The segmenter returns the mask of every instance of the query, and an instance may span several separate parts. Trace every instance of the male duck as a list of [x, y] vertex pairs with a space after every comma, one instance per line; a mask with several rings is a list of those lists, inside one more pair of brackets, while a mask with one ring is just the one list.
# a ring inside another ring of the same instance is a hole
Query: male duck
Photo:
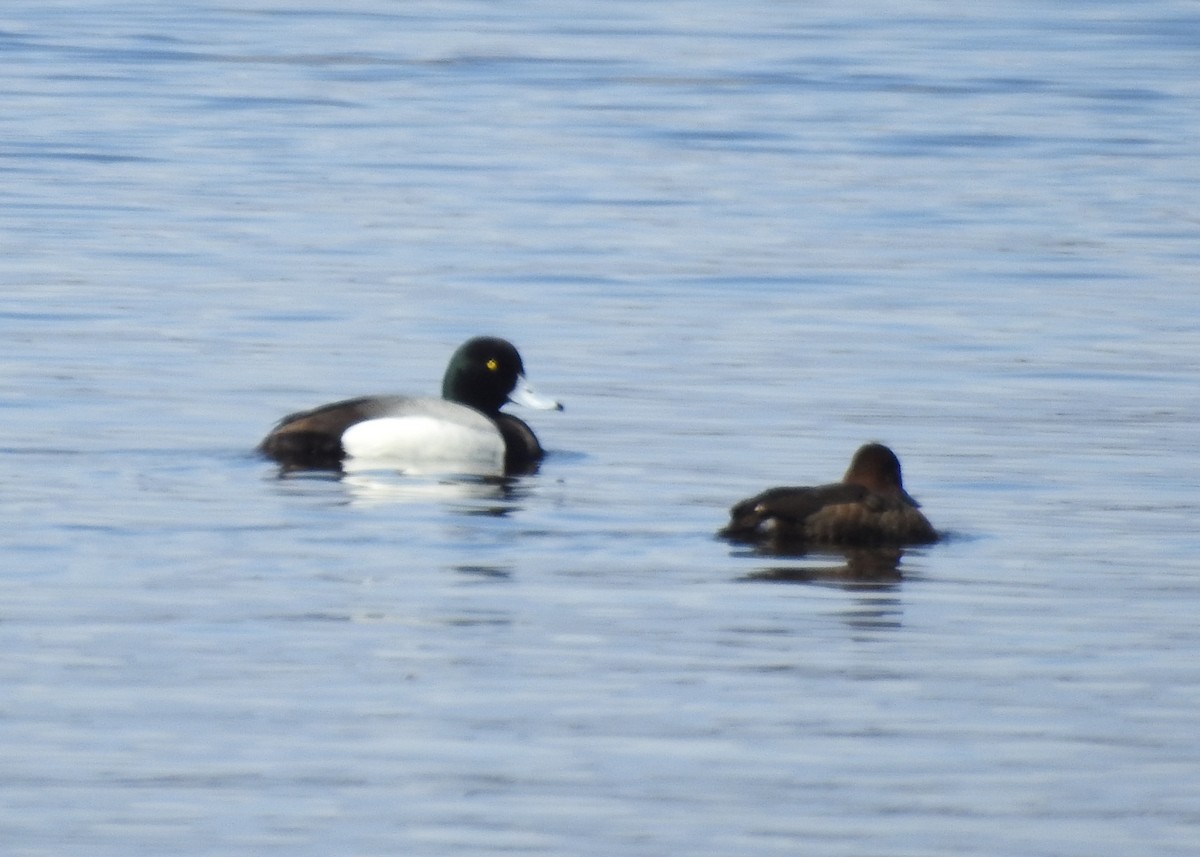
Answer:
[[258, 450], [289, 468], [339, 469], [369, 467], [396, 467], [409, 472], [453, 472], [484, 475], [518, 474], [532, 471], [545, 454], [532, 430], [523, 421], [499, 409], [509, 401], [532, 408], [562, 410], [561, 403], [540, 397], [525, 381], [523, 361], [514, 346], [502, 338], [477, 337], [461, 345], [450, 358], [443, 381], [442, 398], [401, 396], [362, 397], [337, 402], [285, 416], [259, 445]]
[[938, 534], [918, 508], [918, 504], [903, 488], [900, 463], [893, 451], [883, 444], [870, 443], [857, 450], [842, 482], [812, 487], [777, 487], [740, 502], [731, 509], [731, 522], [718, 534], [735, 540], [752, 542], [769, 540], [831, 546], [862, 546], [924, 544], [938, 541]]

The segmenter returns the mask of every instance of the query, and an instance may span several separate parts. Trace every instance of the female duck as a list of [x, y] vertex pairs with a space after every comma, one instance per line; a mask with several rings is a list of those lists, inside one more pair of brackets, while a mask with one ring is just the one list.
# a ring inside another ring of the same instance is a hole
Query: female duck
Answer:
[[408, 472], [453, 472], [484, 475], [518, 474], [532, 471], [545, 454], [533, 432], [523, 421], [499, 410], [508, 401], [532, 408], [562, 410], [562, 404], [538, 396], [525, 380], [523, 361], [514, 346], [501, 338], [479, 337], [465, 342], [451, 357], [443, 381], [442, 398], [399, 396], [363, 397], [336, 402], [284, 417], [258, 446], [259, 451], [290, 468], [327, 469], [377, 467], [399, 468]]
[[812, 487], [777, 487], [740, 502], [731, 509], [731, 522], [718, 534], [738, 541], [760, 541], [769, 540], [831, 546], [860, 546], [925, 544], [937, 541], [939, 535], [918, 508], [918, 503], [903, 489], [900, 462], [890, 448], [878, 443], [871, 443], [861, 447], [855, 454], [842, 482]]

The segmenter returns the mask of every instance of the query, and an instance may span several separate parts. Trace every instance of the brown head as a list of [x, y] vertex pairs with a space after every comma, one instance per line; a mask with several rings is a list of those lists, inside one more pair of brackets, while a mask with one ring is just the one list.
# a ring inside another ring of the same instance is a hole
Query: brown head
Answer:
[[897, 457], [890, 448], [880, 443], [869, 443], [859, 448], [853, 457], [850, 465], [843, 478], [844, 483], [859, 485], [876, 494], [898, 497], [914, 506], [920, 505], [903, 488], [901, 466]]

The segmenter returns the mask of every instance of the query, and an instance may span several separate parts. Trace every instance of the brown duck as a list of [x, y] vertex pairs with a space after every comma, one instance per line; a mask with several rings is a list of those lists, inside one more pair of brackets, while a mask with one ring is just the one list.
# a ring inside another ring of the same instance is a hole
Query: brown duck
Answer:
[[841, 482], [813, 487], [775, 487], [738, 503], [732, 508], [730, 523], [718, 534], [732, 540], [754, 542], [768, 541], [801, 543], [816, 546], [860, 546], [925, 544], [938, 541], [938, 534], [903, 487], [900, 462], [891, 449], [881, 443], [869, 443], [857, 450]]

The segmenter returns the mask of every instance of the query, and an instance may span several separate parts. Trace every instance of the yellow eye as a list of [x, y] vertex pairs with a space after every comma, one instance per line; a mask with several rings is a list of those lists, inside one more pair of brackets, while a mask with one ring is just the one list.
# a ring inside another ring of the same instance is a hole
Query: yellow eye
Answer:
[[498, 368], [498, 362], [494, 359], [489, 359], [485, 364], [487, 369], [491, 371], [496, 371]]

